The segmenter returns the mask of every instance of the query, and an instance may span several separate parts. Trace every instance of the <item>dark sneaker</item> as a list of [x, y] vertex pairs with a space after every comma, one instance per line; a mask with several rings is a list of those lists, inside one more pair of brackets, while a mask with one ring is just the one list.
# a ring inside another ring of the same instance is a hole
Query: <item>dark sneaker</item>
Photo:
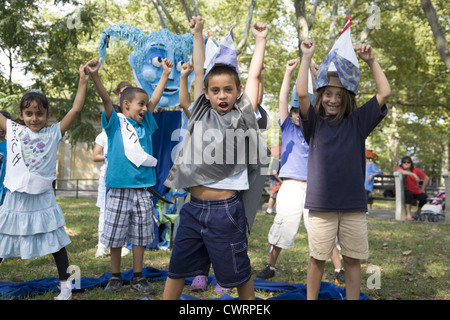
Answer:
[[339, 272], [335, 272], [335, 284], [341, 286], [345, 286], [345, 273], [343, 269], [342, 268]]
[[111, 292], [119, 292], [121, 289], [123, 283], [122, 279], [118, 277], [112, 276], [109, 280], [107, 285], [104, 290], [104, 291]]
[[265, 268], [260, 273], [256, 275], [255, 279], [261, 280], [265, 280], [271, 278], [275, 275], [275, 270], [273, 269], [271, 269], [270, 265], [267, 264]]
[[153, 294], [155, 291], [148, 283], [145, 277], [133, 277], [130, 282], [131, 289], [133, 289], [140, 292]]

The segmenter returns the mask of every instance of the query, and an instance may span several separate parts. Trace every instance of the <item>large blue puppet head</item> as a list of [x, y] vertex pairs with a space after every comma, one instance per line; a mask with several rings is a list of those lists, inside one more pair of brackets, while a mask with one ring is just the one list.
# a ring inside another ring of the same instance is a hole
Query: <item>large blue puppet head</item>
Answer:
[[[126, 39], [129, 47], [135, 47], [129, 56], [129, 62], [132, 68], [137, 86], [144, 89], [151, 96], [159, 81], [163, 70], [161, 62], [165, 57], [175, 63], [168, 80], [162, 97], [159, 102], [158, 107], [166, 108], [175, 106], [179, 104], [179, 97], [180, 75], [181, 67], [184, 62], [188, 62], [193, 48], [193, 36], [189, 34], [180, 35], [171, 33], [166, 28], [161, 31], [154, 31], [147, 35], [138, 28], [125, 24], [117, 24], [104, 30], [101, 36], [99, 46], [99, 56], [105, 61], [106, 53], [106, 49], [109, 45], [110, 37]], [[189, 88], [194, 77], [193, 71], [187, 79]]]

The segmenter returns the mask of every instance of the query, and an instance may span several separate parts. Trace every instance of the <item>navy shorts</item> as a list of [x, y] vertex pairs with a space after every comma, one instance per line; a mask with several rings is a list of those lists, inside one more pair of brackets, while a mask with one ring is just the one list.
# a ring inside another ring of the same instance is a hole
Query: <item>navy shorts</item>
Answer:
[[185, 204], [180, 211], [180, 222], [175, 239], [168, 272], [168, 276], [173, 279], [191, 277], [199, 275], [207, 275], [211, 264], [217, 281], [222, 287], [227, 288], [239, 287], [249, 281], [251, 277], [251, 269], [250, 260], [247, 253], [247, 228], [244, 205], [237, 194], [227, 199], [207, 201], [191, 197], [191, 201]]

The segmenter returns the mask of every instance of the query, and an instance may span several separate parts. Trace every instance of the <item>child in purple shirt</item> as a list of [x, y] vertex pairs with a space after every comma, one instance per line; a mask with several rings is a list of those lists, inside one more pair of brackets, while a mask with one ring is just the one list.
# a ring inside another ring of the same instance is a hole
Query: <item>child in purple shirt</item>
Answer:
[[255, 277], [258, 279], [267, 279], [273, 277], [275, 273], [275, 264], [282, 249], [289, 249], [293, 248], [295, 238], [303, 216], [305, 226], [307, 229], [307, 220], [308, 210], [304, 210], [307, 180], [307, 168], [309, 147], [304, 138], [300, 128], [299, 109], [298, 100], [294, 93], [290, 105], [288, 104], [289, 88], [292, 75], [298, 64], [298, 59], [287, 61], [285, 76], [280, 90], [279, 103], [280, 118], [279, 123], [282, 135], [281, 167], [279, 173], [279, 177], [283, 180], [277, 196], [277, 213], [274, 219], [274, 222], [269, 232], [268, 240], [271, 246], [267, 266]]

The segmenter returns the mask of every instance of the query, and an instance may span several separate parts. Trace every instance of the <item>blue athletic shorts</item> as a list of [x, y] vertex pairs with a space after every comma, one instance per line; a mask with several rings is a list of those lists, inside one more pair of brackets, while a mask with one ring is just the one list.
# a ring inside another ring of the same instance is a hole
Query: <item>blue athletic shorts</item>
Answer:
[[218, 283], [225, 288], [239, 287], [249, 281], [251, 277], [251, 269], [250, 260], [247, 254], [247, 228], [244, 205], [237, 194], [227, 199], [207, 201], [191, 197], [191, 201], [185, 204], [180, 211], [180, 222], [175, 239], [168, 272], [168, 276], [173, 279], [191, 277], [208, 274], [211, 262]]

